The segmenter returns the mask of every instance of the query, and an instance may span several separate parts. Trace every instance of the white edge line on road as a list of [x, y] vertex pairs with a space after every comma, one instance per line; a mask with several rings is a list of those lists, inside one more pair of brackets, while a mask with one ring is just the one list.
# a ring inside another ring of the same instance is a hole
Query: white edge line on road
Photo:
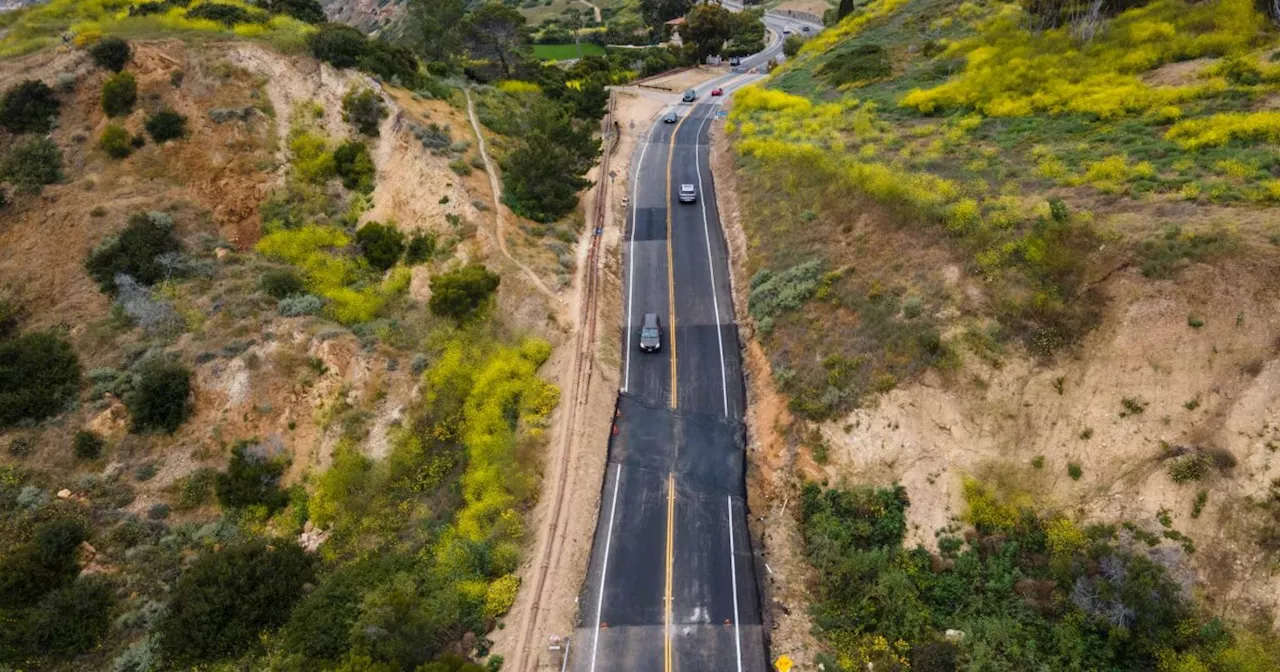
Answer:
[[[729, 417], [729, 408], [727, 390], [727, 375], [723, 343], [723, 331], [720, 312], [716, 293], [715, 272], [709, 236], [709, 227], [706, 208], [706, 192], [703, 188], [702, 177], [700, 166], [700, 155], [699, 140], [708, 120], [712, 118], [719, 103], [711, 104], [710, 114], [704, 118], [695, 137], [695, 169], [698, 179], [698, 190], [702, 197], [700, 201], [708, 259], [708, 266], [713, 304], [716, 316], [717, 336], [722, 374], [722, 388], [725, 417]], [[708, 152], [710, 146], [708, 142]]]
[[[610, 550], [615, 513], [620, 480], [621, 463], [616, 465], [615, 476], [615, 488], [613, 494], [605, 549], [602, 563], [597, 605], [597, 622], [593, 636], [590, 670], [594, 672], [596, 667], [596, 659], [600, 629], [602, 612], [603, 594]], [[735, 589], [735, 615], [736, 613], [736, 587]]]
[[626, 322], [623, 327], [626, 331], [626, 349], [624, 367], [624, 378], [622, 390], [625, 394], [629, 389], [629, 361], [631, 352], [632, 324], [632, 305], [633, 299], [635, 255], [634, 240], [636, 229], [638, 206], [639, 185], [642, 178], [642, 167], [645, 154], [649, 145], [649, 137], [652, 133], [653, 125], [644, 135], [641, 154], [635, 168], [634, 187], [631, 197], [632, 217], [632, 227], [628, 243], [629, 247], [629, 259], [627, 313]]
[[742, 671], [742, 661], [739, 620], [737, 588], [736, 583], [736, 553], [734, 544], [732, 502], [732, 496], [726, 496], [728, 506], [727, 519], [729, 531], [731, 570], [733, 595], [735, 648], [736, 652], [738, 672]]

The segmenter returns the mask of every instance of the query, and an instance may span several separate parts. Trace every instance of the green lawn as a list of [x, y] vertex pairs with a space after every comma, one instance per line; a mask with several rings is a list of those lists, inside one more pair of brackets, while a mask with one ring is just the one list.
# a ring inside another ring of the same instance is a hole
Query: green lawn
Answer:
[[[535, 44], [532, 48], [534, 56], [539, 59], [555, 61], [578, 58], [580, 53], [573, 43], [567, 44]], [[581, 42], [581, 56], [595, 55], [600, 56], [606, 53], [604, 47], [598, 44], [590, 42]]]

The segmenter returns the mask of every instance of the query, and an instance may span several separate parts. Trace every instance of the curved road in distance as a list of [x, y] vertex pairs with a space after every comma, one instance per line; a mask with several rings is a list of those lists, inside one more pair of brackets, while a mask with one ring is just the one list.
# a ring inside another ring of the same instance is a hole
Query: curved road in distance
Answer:
[[[729, 277], [728, 254], [719, 219], [709, 161], [709, 130], [723, 99], [706, 95], [715, 87], [731, 90], [762, 78], [769, 60], [780, 54], [785, 28], [801, 34], [804, 21], [766, 14], [765, 23], [774, 36], [767, 50], [743, 59], [741, 67], [698, 87], [699, 101], [678, 106], [682, 117], [676, 124], [655, 123], [633, 157], [631, 196], [624, 259], [623, 381], [588, 574], [580, 597], [581, 623], [574, 636], [570, 666], [575, 672], [730, 671], [765, 672], [770, 669], [745, 506], [745, 395]], [[639, 329], [644, 313], [657, 313], [662, 323], [662, 349], [655, 354], [638, 351]], [[681, 184], [695, 184], [699, 195], [696, 203], [680, 203], [675, 194]]]

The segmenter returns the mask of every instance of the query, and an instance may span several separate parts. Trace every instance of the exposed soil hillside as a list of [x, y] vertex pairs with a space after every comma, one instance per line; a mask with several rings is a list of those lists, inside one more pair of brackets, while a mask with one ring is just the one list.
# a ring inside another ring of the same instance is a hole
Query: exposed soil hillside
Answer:
[[[1198, 146], [1178, 141], [1184, 129], [1267, 113], [1275, 104], [1274, 79], [1243, 85], [1226, 72], [1238, 62], [1268, 71], [1276, 31], [1258, 19], [1236, 46], [1162, 56], [1131, 68], [1139, 87], [1207, 87], [1179, 101], [1178, 121], [1141, 111], [1141, 93], [1131, 94], [1129, 111], [1102, 110], [1110, 85], [1087, 79], [1073, 102], [1045, 103], [1063, 82], [1003, 68], [1004, 51], [1026, 38], [1039, 46], [1018, 54], [1049, 60], [1058, 49], [1018, 31], [1017, 9], [928, 2], [878, 2], [816, 39], [767, 85], [737, 97], [728, 133], [717, 136], [724, 212], [735, 249], [738, 297], [751, 376], [754, 492], [774, 600], [775, 650], [809, 663], [818, 649], [807, 614], [817, 579], [805, 562], [795, 514], [799, 483], [904, 485], [909, 498], [907, 542], [937, 551], [937, 536], [969, 525], [963, 482], [974, 477], [1013, 502], [1088, 523], [1127, 524], [1162, 548], [1173, 574], [1211, 611], [1240, 624], [1270, 624], [1280, 612], [1280, 582], [1274, 574], [1277, 378], [1280, 367], [1280, 256], [1275, 245], [1275, 141], [1249, 135]], [[1085, 54], [1101, 52], [1127, 40], [1118, 32], [1171, 8], [1172, 3], [1157, 3], [1102, 24]], [[1053, 227], [1052, 221], [1070, 222], [1038, 253], [1020, 247]]]

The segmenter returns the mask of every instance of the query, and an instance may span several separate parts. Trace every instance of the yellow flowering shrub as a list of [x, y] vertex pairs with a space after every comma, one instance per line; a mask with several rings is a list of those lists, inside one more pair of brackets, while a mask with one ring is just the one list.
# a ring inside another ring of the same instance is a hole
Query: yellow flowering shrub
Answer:
[[1223, 146], [1233, 142], [1280, 142], [1280, 111], [1263, 111], [1250, 113], [1222, 113], [1202, 118], [1184, 120], [1177, 123], [1165, 133], [1165, 138], [1188, 150], [1196, 150], [1201, 148]]
[[1074, 113], [1109, 119], [1157, 109], [1167, 116], [1178, 103], [1225, 90], [1226, 81], [1219, 76], [1187, 86], [1156, 86], [1145, 83], [1138, 75], [1171, 61], [1236, 53], [1252, 48], [1265, 33], [1267, 22], [1249, 0], [1216, 0], [1195, 4], [1182, 0], [1158, 0], [1146, 6], [1129, 10], [1107, 22], [1093, 40], [1081, 46], [1066, 27], [1034, 33], [1026, 29], [1025, 12], [1016, 4], [1004, 5], [974, 36], [952, 43], [946, 55], [966, 58], [965, 71], [936, 87], [912, 90], [899, 103], [927, 113], [953, 108], [975, 109], [989, 116], [1000, 117]]
[[513, 574], [507, 574], [490, 583], [486, 590], [485, 598], [484, 615], [490, 618], [500, 616], [509, 611], [516, 598], [520, 584], [519, 577]]

